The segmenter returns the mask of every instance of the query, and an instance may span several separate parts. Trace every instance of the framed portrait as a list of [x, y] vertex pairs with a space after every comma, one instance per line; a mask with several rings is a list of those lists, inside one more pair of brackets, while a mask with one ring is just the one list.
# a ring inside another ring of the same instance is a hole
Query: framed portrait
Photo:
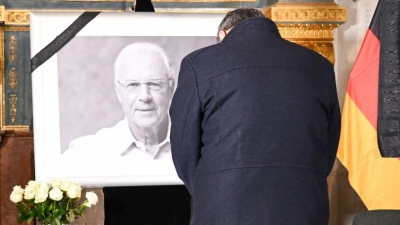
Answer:
[[[36, 179], [49, 182], [53, 178], [74, 180], [86, 187], [153, 185], [164, 185], [183, 184], [176, 174], [172, 159], [169, 140], [169, 105], [178, 81], [179, 68], [182, 59], [192, 51], [215, 44], [216, 40], [217, 28], [224, 15], [220, 14], [160, 13], [127, 13], [103, 12], [93, 19], [70, 41], [60, 50], [32, 73], [32, 85], [34, 125], [35, 171]], [[68, 12], [31, 12], [30, 18], [31, 46], [32, 57], [50, 43], [80, 16], [80, 13]]]

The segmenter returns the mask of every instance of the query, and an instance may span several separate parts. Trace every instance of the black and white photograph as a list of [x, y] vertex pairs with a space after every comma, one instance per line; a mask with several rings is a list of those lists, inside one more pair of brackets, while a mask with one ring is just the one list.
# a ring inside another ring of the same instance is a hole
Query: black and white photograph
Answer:
[[[106, 186], [182, 184], [176, 173], [172, 160], [169, 136], [170, 130], [169, 106], [178, 82], [178, 77], [181, 61], [190, 52], [216, 43], [216, 28], [223, 15], [218, 14], [125, 14], [101, 13], [87, 25], [59, 51], [32, 74], [33, 101], [35, 118], [35, 166], [36, 176], [45, 180], [50, 180], [55, 177], [72, 177], [87, 187], [102, 187]], [[79, 13], [37, 13], [31, 15], [32, 47], [32, 56], [44, 47], [73, 22]], [[134, 29], [128, 29], [132, 24], [136, 25]]]
[[58, 71], [60, 119], [61, 150], [63, 156], [83, 159], [105, 159], [121, 157], [131, 160], [171, 160], [171, 154], [169, 140], [169, 130], [170, 124], [168, 112], [170, 103], [176, 86], [180, 63], [183, 57], [192, 51], [215, 43], [215, 38], [211, 37], [75, 37], [58, 54]]

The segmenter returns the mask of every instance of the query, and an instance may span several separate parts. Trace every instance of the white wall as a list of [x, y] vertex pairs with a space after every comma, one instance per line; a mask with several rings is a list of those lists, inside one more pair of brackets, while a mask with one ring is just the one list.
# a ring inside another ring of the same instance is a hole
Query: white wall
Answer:
[[340, 6], [348, 8], [348, 15], [347, 22], [339, 26], [339, 28], [335, 29], [334, 36], [334, 45], [336, 61], [335, 66], [337, 85], [340, 105], [343, 106], [343, 103], [346, 92], [348, 78], [352, 68], [369, 25], [379, 0], [336, 0], [335, 2]]

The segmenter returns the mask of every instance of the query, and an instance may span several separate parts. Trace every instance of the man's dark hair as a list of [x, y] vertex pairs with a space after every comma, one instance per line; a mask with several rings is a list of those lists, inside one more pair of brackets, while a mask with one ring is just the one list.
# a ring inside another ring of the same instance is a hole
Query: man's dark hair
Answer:
[[254, 17], [265, 17], [265, 16], [260, 10], [252, 8], [240, 8], [227, 13], [227, 14], [223, 19], [218, 28], [218, 31], [223, 30], [227, 30], [233, 27], [242, 21], [247, 18]]

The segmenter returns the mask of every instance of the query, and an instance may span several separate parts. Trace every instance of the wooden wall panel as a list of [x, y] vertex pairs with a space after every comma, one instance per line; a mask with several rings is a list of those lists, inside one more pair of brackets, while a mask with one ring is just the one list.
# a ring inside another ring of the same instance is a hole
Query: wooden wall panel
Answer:
[[10, 193], [15, 185], [24, 185], [34, 177], [33, 162], [33, 137], [32, 133], [8, 133], [2, 132], [2, 135], [0, 147], [0, 225], [9, 225], [18, 224], [17, 219], [18, 213], [15, 204], [9, 200]]

